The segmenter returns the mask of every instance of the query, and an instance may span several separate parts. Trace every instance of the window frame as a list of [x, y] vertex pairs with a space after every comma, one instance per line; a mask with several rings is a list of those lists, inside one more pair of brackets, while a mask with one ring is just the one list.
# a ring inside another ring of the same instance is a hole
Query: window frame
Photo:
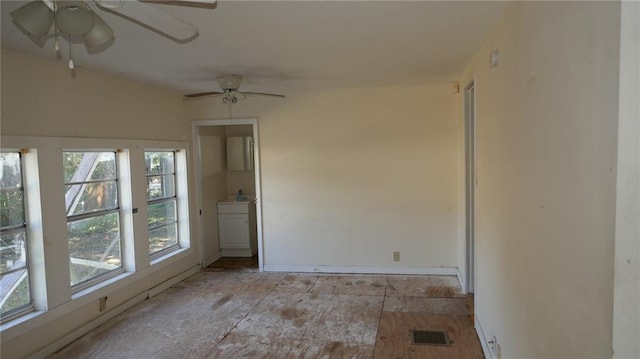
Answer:
[[8, 189], [0, 188], [0, 192], [20, 190], [22, 200], [23, 223], [19, 225], [13, 225], [2, 228], [0, 223], [0, 234], [10, 234], [24, 232], [25, 262], [23, 269], [14, 269], [0, 274], [2, 276], [16, 272], [20, 270], [26, 270], [26, 279], [28, 284], [29, 302], [0, 314], [0, 323], [8, 322], [32, 312], [35, 311], [35, 306], [31, 262], [31, 255], [29, 219], [28, 204], [25, 185], [26, 181], [25, 170], [26, 168], [24, 155], [27, 150], [7, 149], [1, 148], [0, 152], [5, 153], [17, 153], [19, 157], [20, 173], [20, 187], [16, 189]]
[[[175, 229], [176, 243], [161, 249], [154, 252], [148, 251], [149, 257], [152, 262], [166, 255], [177, 251], [181, 249], [180, 240], [180, 227], [178, 175], [178, 155], [179, 149], [162, 149], [156, 148], [152, 149], [144, 149], [142, 152], [146, 162], [146, 153], [168, 152], [172, 153], [173, 161], [173, 172], [168, 173], [164, 172], [156, 174], [149, 174], [148, 169], [145, 162], [145, 176], [147, 195], [147, 202], [146, 200], [147, 209], [152, 205], [162, 203], [174, 202], [175, 218], [173, 222], [165, 222], [160, 225], [149, 227], [149, 217], [147, 217], [147, 240], [149, 245], [151, 240], [150, 233], [153, 230], [174, 225]], [[167, 197], [162, 197], [150, 199], [148, 195], [149, 191], [149, 179], [153, 177], [165, 177], [171, 175], [173, 179], [173, 196]]]
[[[76, 222], [91, 218], [97, 218], [116, 213], [118, 216], [118, 234], [120, 257], [120, 266], [110, 270], [74, 284], [71, 284], [71, 277], [69, 277], [69, 284], [73, 295], [93, 286], [97, 285], [126, 272], [125, 265], [125, 255], [124, 251], [125, 241], [123, 233], [122, 182], [120, 164], [120, 150], [116, 149], [92, 148], [83, 148], [81, 149], [62, 149], [62, 156], [63, 160], [66, 153], [114, 153], [114, 158], [115, 172], [114, 177], [109, 179], [89, 180], [74, 182], [66, 182], [63, 178], [63, 187], [75, 185], [83, 185], [95, 183], [115, 182], [117, 206], [115, 207], [91, 211], [79, 214], [65, 215], [67, 230], [67, 245], [69, 242], [69, 236], [68, 227], [69, 223]], [[68, 258], [71, 262], [71, 254], [69, 250]], [[64, 169], [64, 162], [61, 167]], [[65, 196], [67, 192], [63, 190]]]

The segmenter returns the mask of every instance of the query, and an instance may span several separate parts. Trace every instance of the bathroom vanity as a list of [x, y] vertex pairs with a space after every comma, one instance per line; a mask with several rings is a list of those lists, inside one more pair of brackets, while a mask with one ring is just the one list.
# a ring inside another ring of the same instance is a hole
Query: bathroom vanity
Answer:
[[220, 201], [217, 203], [218, 213], [218, 222], [219, 236], [221, 255], [224, 257], [251, 257], [257, 254], [257, 232], [255, 202], [251, 201]]

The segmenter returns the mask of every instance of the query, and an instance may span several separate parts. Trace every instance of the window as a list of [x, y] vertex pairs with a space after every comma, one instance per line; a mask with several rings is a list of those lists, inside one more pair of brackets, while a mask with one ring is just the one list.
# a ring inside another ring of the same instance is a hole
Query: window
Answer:
[[0, 152], [0, 278], [0, 314], [3, 320], [12, 318], [33, 309], [29, 277], [29, 268], [27, 228], [23, 183], [23, 174], [22, 157], [20, 152]]
[[117, 156], [116, 152], [64, 152], [63, 156], [65, 204], [66, 208], [68, 240], [70, 260], [70, 284], [80, 289], [97, 282], [99, 277], [103, 279], [122, 272], [119, 200], [118, 193], [118, 179]]
[[146, 151], [145, 155], [147, 184], [149, 252], [153, 257], [174, 249], [178, 249], [177, 207], [176, 186], [175, 159], [176, 155], [175, 151]]

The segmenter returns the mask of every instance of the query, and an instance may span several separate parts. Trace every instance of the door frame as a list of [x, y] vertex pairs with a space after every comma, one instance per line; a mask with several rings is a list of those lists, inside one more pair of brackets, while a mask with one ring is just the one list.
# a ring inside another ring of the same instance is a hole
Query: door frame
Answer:
[[[200, 152], [200, 144], [199, 131], [200, 127], [221, 126], [246, 125], [252, 125], [252, 129], [254, 145], [253, 146], [256, 200], [255, 201], [257, 230], [258, 254], [258, 259], [259, 271], [263, 272], [264, 265], [263, 236], [262, 204], [261, 183], [260, 150], [258, 122], [258, 117], [253, 118], [214, 119], [204, 120], [198, 120], [192, 121], [192, 130], [194, 161], [194, 170], [196, 178], [196, 188], [195, 192], [198, 209], [199, 214], [203, 206], [202, 199], [201, 176], [201, 164], [202, 156]], [[202, 266], [204, 266], [205, 257], [204, 248], [203, 221], [201, 215], [197, 215], [198, 235], [198, 240], [200, 252], [200, 261]]]
[[476, 111], [475, 88], [475, 79], [472, 79], [465, 87], [463, 92], [464, 124], [464, 147], [465, 187], [465, 219], [464, 223], [465, 233], [465, 291], [468, 293], [474, 293], [476, 288], [476, 262], [475, 239], [475, 202], [477, 182], [476, 157], [477, 141], [477, 128]]

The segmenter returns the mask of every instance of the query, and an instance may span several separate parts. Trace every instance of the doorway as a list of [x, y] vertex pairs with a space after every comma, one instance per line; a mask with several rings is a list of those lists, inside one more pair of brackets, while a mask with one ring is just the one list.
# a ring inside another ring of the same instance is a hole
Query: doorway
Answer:
[[475, 191], [477, 183], [476, 168], [475, 164], [476, 160], [476, 129], [475, 106], [475, 94], [474, 83], [472, 82], [464, 89], [464, 107], [465, 129], [465, 217], [466, 274], [465, 272], [466, 282], [466, 291], [474, 294], [476, 281], [475, 274]]
[[[242, 119], [202, 120], [192, 122], [196, 181], [196, 202], [198, 206], [198, 215], [199, 240], [202, 268], [206, 267], [218, 261], [224, 266], [255, 266], [259, 271], [263, 271], [263, 251], [260, 170], [260, 151], [257, 118]], [[237, 148], [245, 155], [239, 157], [245, 168], [237, 168]], [[228, 155], [233, 153], [232, 160]], [[240, 147], [235, 147], [236, 142]]]

